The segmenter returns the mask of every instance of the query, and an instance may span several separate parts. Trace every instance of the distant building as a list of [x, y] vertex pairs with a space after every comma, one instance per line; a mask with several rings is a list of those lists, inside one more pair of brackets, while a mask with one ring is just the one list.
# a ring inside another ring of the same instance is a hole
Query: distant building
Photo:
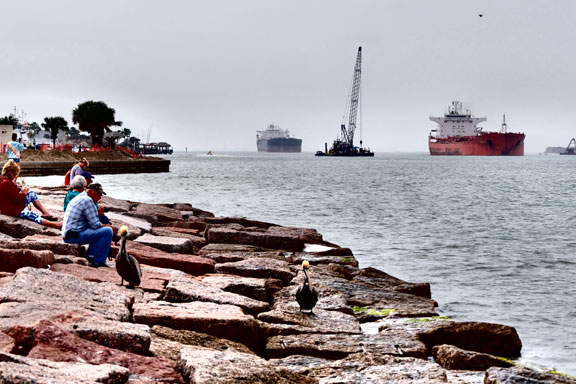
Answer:
[[6, 144], [12, 140], [13, 126], [11, 125], [0, 125], [0, 153], [4, 153], [6, 150], [5, 148]]

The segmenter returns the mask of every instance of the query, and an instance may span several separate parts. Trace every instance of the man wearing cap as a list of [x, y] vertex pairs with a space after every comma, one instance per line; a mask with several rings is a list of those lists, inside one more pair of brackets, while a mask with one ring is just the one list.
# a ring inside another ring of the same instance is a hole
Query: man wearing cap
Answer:
[[89, 244], [87, 253], [87, 257], [92, 267], [108, 267], [105, 261], [109, 254], [113, 232], [112, 226], [101, 223], [99, 219], [96, 205], [105, 193], [100, 183], [92, 183], [86, 187], [86, 190], [71, 200], [65, 212], [62, 228], [62, 236], [65, 243], [84, 244]]

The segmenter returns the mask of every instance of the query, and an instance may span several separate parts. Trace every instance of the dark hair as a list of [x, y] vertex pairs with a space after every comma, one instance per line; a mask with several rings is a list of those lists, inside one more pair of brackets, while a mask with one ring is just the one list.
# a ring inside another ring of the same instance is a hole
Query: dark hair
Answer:
[[14, 133], [12, 135], [12, 140], [15, 141], [17, 140], [17, 135], [18, 134]]

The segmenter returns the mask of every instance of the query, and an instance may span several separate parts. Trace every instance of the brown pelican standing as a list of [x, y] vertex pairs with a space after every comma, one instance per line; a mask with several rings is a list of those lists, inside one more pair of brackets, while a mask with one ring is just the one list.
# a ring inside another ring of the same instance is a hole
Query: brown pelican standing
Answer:
[[120, 250], [116, 258], [116, 269], [122, 280], [120, 285], [123, 285], [125, 279], [128, 283], [127, 288], [133, 289], [136, 286], [140, 285], [142, 273], [139, 263], [133, 256], [126, 253], [126, 238], [128, 230], [128, 226], [124, 225], [119, 230], [121, 246]]
[[315, 288], [310, 286], [309, 278], [307, 272], [309, 267], [309, 263], [306, 259], [302, 264], [304, 275], [304, 282], [302, 286], [297, 289], [296, 294], [296, 299], [300, 307], [300, 313], [304, 310], [308, 310], [310, 314], [313, 314], [312, 310], [316, 304], [318, 299], [318, 292]]

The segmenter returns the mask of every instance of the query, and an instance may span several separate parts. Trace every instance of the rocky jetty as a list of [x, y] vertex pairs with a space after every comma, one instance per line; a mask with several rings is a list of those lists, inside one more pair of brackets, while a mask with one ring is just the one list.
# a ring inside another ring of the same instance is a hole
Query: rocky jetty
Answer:
[[[0, 382], [8, 383], [444, 383], [576, 383], [568, 377], [514, 365], [512, 360], [520, 355], [522, 345], [514, 327], [476, 322], [458, 322], [439, 316], [428, 283], [407, 283], [376, 269], [360, 267], [351, 250], [325, 241], [315, 229], [287, 227], [243, 218], [219, 217], [187, 204], [148, 204], [105, 197], [102, 202], [115, 226], [128, 225], [127, 252], [140, 261], [143, 274], [140, 286], [132, 290], [121, 285], [115, 268], [91, 268], [85, 259], [86, 247], [63, 243], [59, 232], [28, 221], [0, 215]], [[320, 294], [312, 314], [300, 312], [294, 293], [304, 280], [302, 261], [308, 260], [310, 281]], [[65, 187], [35, 188], [47, 208], [61, 217]], [[111, 257], [119, 251], [114, 245]]]

